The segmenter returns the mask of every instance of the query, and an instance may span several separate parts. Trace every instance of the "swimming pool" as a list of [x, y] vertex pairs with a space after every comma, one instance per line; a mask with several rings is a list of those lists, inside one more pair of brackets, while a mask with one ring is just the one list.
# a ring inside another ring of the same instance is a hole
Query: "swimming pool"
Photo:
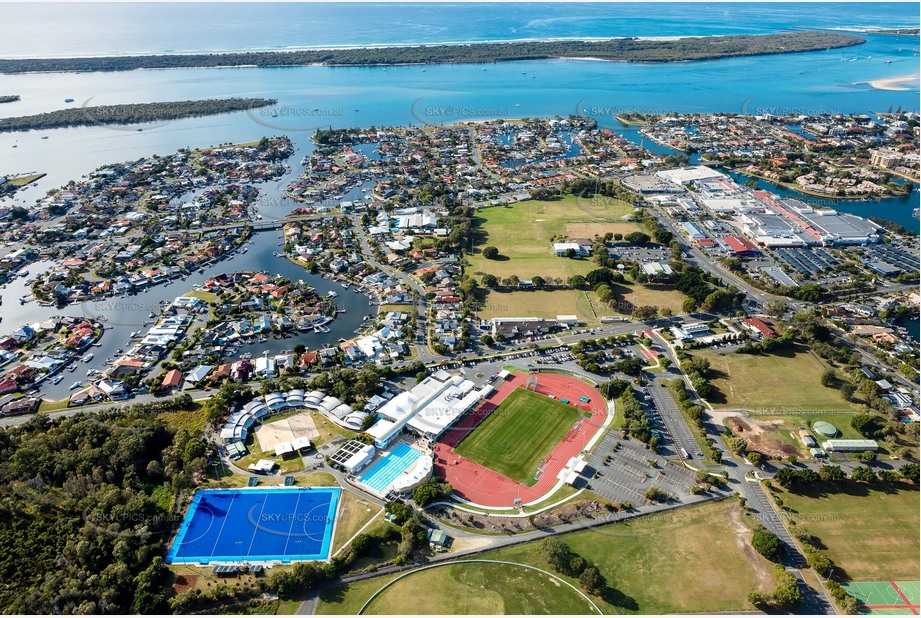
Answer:
[[202, 563], [217, 562], [326, 560], [329, 556], [336, 514], [341, 488], [311, 488], [201, 490], [196, 493], [175, 539], [167, 555], [167, 563]]
[[380, 494], [384, 493], [397, 477], [408, 468], [419, 458], [423, 456], [422, 452], [403, 443], [399, 443], [377, 463], [359, 478], [360, 482]]

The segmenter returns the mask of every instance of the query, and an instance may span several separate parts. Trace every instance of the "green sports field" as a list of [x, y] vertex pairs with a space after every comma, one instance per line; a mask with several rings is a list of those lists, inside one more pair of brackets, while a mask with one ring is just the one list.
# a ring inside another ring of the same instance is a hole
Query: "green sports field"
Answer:
[[536, 481], [534, 475], [540, 463], [564, 437], [579, 418], [579, 413], [574, 407], [524, 389], [518, 388], [510, 393], [489, 416], [460, 443], [453, 450], [460, 455], [517, 481], [531, 485]]

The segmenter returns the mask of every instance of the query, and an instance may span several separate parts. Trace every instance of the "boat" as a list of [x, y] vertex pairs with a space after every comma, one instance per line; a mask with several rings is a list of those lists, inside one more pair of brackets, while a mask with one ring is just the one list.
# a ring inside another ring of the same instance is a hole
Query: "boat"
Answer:
[[82, 381], [78, 381], [70, 385], [69, 389], [72, 390], [79, 388], [82, 383]]
[[260, 337], [258, 340], [259, 343], [265, 343], [267, 340], [267, 338], [265, 337]]
[[74, 102], [74, 99], [72, 98], [65, 98], [64, 102], [66, 103], [70, 103]]
[[154, 319], [156, 316], [156, 314], [152, 312], [151, 312], [148, 317], [150, 319]]
[[46, 140], [49, 139], [49, 136], [42, 136], [41, 138], [42, 140]]
[[327, 294], [328, 297], [336, 297], [339, 295], [334, 291], [329, 291]]
[[57, 375], [59, 376], [56, 376], [51, 380], [52, 384], [56, 384], [60, 383], [63, 379], [64, 377], [61, 375]]
[[93, 360], [94, 356], [92, 353], [88, 353], [81, 358], [82, 362], [87, 363], [91, 362]]

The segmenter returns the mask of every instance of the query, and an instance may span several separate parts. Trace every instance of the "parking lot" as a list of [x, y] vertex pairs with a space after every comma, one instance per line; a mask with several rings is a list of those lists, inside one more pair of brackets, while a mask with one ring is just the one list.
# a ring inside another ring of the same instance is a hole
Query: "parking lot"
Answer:
[[644, 444], [634, 439], [623, 439], [617, 431], [611, 431], [605, 435], [589, 458], [585, 476], [591, 477], [586, 485], [594, 492], [615, 503], [631, 502], [635, 507], [646, 503], [645, 492], [654, 485], [680, 501], [691, 497], [690, 490], [695, 483], [695, 473], [680, 466], [669, 463], [667, 459], [646, 448]]
[[[655, 380], [648, 383], [647, 388], [649, 397], [655, 409], [655, 418], [662, 421], [666, 429], [668, 437], [678, 450], [682, 459], [690, 460], [697, 459], [702, 459], [703, 455], [686, 422], [672, 396], [665, 385]], [[649, 412], [650, 420], [653, 420], [653, 413]]]
[[667, 263], [670, 258], [670, 251], [668, 247], [662, 245], [652, 244], [646, 245], [619, 245], [609, 248], [608, 252], [610, 256], [615, 258], [633, 260], [639, 262], [655, 262], [655, 261]]

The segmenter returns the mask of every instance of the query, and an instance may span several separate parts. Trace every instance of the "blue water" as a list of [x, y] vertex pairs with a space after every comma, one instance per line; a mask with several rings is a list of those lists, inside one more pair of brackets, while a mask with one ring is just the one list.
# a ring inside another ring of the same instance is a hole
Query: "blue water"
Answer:
[[248, 490], [205, 490], [197, 492], [167, 557], [167, 563], [239, 562], [246, 560], [320, 560], [328, 558], [340, 488], [297, 488], [291, 489]]
[[399, 443], [386, 455], [363, 475], [358, 479], [361, 483], [373, 489], [376, 493], [381, 493], [403, 472], [414, 462], [424, 454], [404, 443]]
[[[865, 34], [866, 44], [841, 50], [657, 65], [564, 59], [476, 65], [373, 67], [319, 67], [207, 69], [3, 76], [3, 93], [21, 95], [21, 101], [0, 106], [2, 116], [15, 116], [61, 109], [65, 98], [75, 98], [74, 106], [241, 96], [278, 98], [277, 115], [242, 112], [147, 125], [142, 128], [86, 127], [0, 135], [0, 175], [41, 170], [49, 175], [17, 195], [18, 202], [29, 206], [50, 189], [74, 180], [103, 164], [174, 152], [177, 148], [254, 140], [266, 135], [288, 134], [298, 148], [291, 165], [313, 149], [309, 137], [319, 127], [441, 124], [476, 118], [584, 114], [595, 117], [602, 126], [625, 132], [613, 116], [623, 112], [876, 112], [894, 108], [918, 110], [918, 84], [902, 91], [878, 90], [868, 81], [918, 73], [918, 38]], [[0, 41], [0, 56], [58, 56], [340, 46], [577, 37], [701, 35], [768, 32], [807, 27], [918, 26], [918, 3], [768, 4], [435, 4], [337, 5], [315, 4], [163, 4], [7, 4], [3, 8], [8, 27]], [[909, 198], [865, 206], [842, 204], [841, 210], [860, 209], [916, 227], [909, 214], [918, 204], [918, 192]]]

